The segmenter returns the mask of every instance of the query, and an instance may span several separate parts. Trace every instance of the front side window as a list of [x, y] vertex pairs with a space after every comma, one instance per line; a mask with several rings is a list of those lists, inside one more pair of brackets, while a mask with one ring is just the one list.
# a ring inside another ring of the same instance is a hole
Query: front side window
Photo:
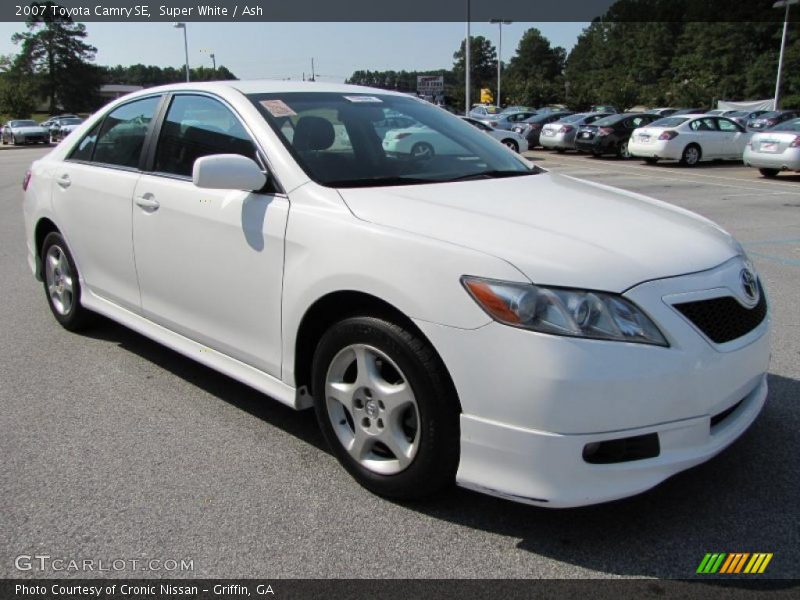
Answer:
[[[153, 96], [125, 104], [110, 112], [104, 119], [99, 128], [95, 127], [82, 139], [73, 151], [71, 158], [91, 161], [97, 163], [133, 168], [137, 168], [150, 122], [153, 118], [161, 98], [160, 96]], [[62, 119], [62, 123], [68, 119]]]
[[308, 176], [322, 185], [342, 187], [401, 185], [450, 181], [456, 179], [498, 177], [533, 174], [539, 172], [514, 154], [502, 148], [471, 124], [426, 102], [405, 96], [380, 94], [372, 95], [325, 92], [289, 92], [281, 93], [252, 94], [248, 96]]
[[717, 119], [717, 123], [720, 130], [724, 132], [737, 132], [742, 131], [736, 124], [729, 120], [719, 118], [721, 119]]
[[241, 123], [231, 110], [219, 101], [210, 97], [197, 95], [178, 95], [173, 98], [161, 129], [156, 152], [154, 171], [181, 176], [191, 177], [194, 163], [198, 158], [218, 154], [239, 154], [256, 160], [256, 149], [254, 144]]

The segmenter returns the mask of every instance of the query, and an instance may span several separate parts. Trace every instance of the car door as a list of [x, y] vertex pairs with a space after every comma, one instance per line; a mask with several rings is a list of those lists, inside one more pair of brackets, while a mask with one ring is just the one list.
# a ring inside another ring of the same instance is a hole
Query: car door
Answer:
[[716, 118], [717, 125], [720, 132], [721, 142], [720, 155], [725, 158], [734, 159], [741, 159], [747, 142], [750, 138], [750, 134], [746, 134], [736, 123], [726, 118]]
[[133, 214], [133, 239], [143, 312], [149, 319], [200, 343], [275, 376], [280, 376], [281, 356], [281, 333], [280, 326], [284, 241], [289, 205], [287, 197], [281, 193], [202, 189], [192, 183], [193, 163], [199, 157], [216, 154], [241, 154], [261, 161], [262, 157], [246, 128], [230, 107], [217, 98], [201, 94], [178, 94], [173, 96], [157, 134], [157, 142], [148, 160], [148, 170], [135, 185]]
[[690, 122], [689, 127], [693, 134], [694, 141], [700, 146], [703, 159], [721, 158], [725, 150], [724, 135], [719, 129], [717, 123], [717, 119], [712, 117], [703, 117]]
[[85, 290], [134, 311], [139, 311], [140, 301], [131, 237], [132, 233], [131, 215], [133, 194], [140, 175], [140, 163], [148, 130], [161, 100], [160, 94], [126, 103], [114, 109], [81, 138], [70, 151], [65, 161], [56, 164], [53, 175], [53, 205], [56, 217], [81, 273]]

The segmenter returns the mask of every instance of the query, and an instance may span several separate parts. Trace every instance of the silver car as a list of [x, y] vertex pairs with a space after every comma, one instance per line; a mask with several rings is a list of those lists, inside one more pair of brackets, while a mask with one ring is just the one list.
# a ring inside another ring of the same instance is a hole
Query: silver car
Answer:
[[49, 143], [49, 138], [47, 130], [39, 125], [35, 120], [11, 120], [4, 125], [0, 137], [3, 145], [10, 143], [14, 145], [34, 143]]
[[608, 116], [613, 113], [601, 112], [591, 112], [589, 113], [580, 113], [567, 116], [555, 122], [544, 125], [540, 137], [540, 143], [544, 149], [553, 149], [560, 153], [569, 150], [574, 150], [576, 133], [580, 127], [590, 124], [599, 119]]
[[744, 150], [743, 161], [746, 166], [758, 168], [763, 177], [775, 177], [781, 170], [800, 172], [800, 118], [778, 124], [772, 129], [754, 134]]

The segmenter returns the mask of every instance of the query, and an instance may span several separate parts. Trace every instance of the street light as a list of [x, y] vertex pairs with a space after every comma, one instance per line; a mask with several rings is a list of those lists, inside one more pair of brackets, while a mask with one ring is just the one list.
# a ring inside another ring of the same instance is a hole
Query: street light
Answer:
[[212, 61], [212, 74], [216, 76], [216, 60], [215, 53], [210, 49], [201, 49], [200, 52], [204, 53], [208, 53], [210, 58]]
[[190, 80], [190, 73], [189, 60], [188, 47], [187, 30], [186, 23], [182, 22], [174, 23], [174, 27], [183, 30], [184, 39], [185, 55], [185, 67], [186, 81], [189, 82]]
[[773, 4], [773, 8], [785, 8], [785, 14], [783, 30], [780, 50], [775, 92], [773, 110], [778, 110], [780, 97], [780, 90], [782, 78], [782, 70], [784, 59], [785, 47], [788, 27], [790, 6], [798, 4], [799, 0], [779, 0]]
[[497, 92], [496, 105], [501, 107], [501, 75], [502, 53], [502, 26], [511, 24], [513, 21], [500, 19], [491, 19], [489, 23], [498, 24], [499, 31], [498, 50], [497, 73]]

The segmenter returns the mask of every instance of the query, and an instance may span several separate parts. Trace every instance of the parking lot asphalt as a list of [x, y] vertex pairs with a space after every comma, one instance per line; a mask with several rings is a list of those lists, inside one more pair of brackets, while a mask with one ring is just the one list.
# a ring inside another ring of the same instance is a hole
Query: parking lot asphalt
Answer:
[[3, 302], [0, 325], [0, 577], [77, 575], [73, 573], [16, 571], [13, 558], [27, 553], [68, 559], [192, 559], [193, 572], [131, 571], [80, 574], [84, 576], [305, 577], [418, 577], [477, 578], [692, 577], [705, 552], [774, 552], [765, 577], [797, 578], [800, 573], [800, 464], [800, 179], [797, 175], [767, 181], [740, 165], [714, 164], [692, 168], [534, 151], [527, 156], [552, 170], [647, 194], [703, 214], [738, 236], [753, 258], [771, 297], [774, 328], [769, 401], [756, 423], [736, 444], [714, 459], [632, 499], [582, 509], [550, 510], [519, 505], [457, 489], [420, 504], [386, 502], [360, 488], [327, 452], [310, 410], [298, 413], [114, 323], [105, 320], [81, 336], [59, 328], [25, 262], [21, 182], [26, 166], [46, 150], [24, 148], [0, 154], [0, 274]]

